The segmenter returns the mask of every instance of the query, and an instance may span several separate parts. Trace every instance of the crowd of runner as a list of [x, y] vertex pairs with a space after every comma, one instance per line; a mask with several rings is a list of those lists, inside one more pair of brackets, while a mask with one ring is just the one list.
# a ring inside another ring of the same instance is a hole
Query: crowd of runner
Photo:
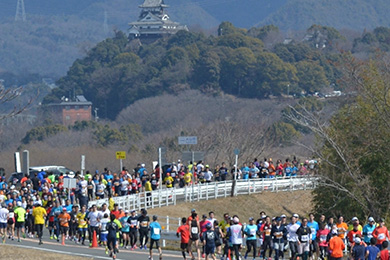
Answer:
[[[260, 219], [250, 217], [247, 224], [236, 215], [223, 214], [223, 219], [219, 222], [213, 212], [200, 216], [194, 208], [189, 215], [182, 218], [181, 225], [177, 230], [176, 234], [181, 240], [180, 247], [182, 251], [183, 259], [214, 259], [219, 258], [229, 260], [246, 258], [270, 260], [289, 259], [294, 260], [323, 259], [338, 260], [346, 256], [345, 252], [353, 260], [374, 259], [389, 260], [388, 243], [390, 239], [389, 232], [385, 225], [384, 219], [379, 219], [377, 223], [371, 216], [363, 226], [355, 216], [349, 226], [344, 220], [343, 215], [337, 218], [321, 215], [317, 223], [314, 214], [309, 214], [308, 218], [294, 214], [289, 218], [285, 215], [273, 217], [267, 216], [265, 212], [260, 212]], [[158, 221], [157, 216], [149, 217], [147, 212], [144, 208], [140, 212], [123, 210], [111, 199], [108, 204], [103, 204], [99, 210], [95, 204], [88, 208], [84, 206], [72, 205], [69, 200], [63, 206], [58, 201], [44, 209], [40, 201], [29, 200], [25, 203], [18, 201], [7, 206], [3, 201], [0, 211], [0, 233], [3, 244], [7, 238], [21, 242], [21, 238], [38, 238], [39, 244], [43, 244], [42, 238], [43, 232], [47, 232], [49, 238], [62, 243], [72, 243], [93, 246], [94, 241], [106, 249], [106, 253], [115, 258], [119, 250], [149, 250], [149, 260], [153, 257], [153, 246], [158, 250], [158, 257], [162, 260], [162, 252], [160, 244], [162, 228]]]

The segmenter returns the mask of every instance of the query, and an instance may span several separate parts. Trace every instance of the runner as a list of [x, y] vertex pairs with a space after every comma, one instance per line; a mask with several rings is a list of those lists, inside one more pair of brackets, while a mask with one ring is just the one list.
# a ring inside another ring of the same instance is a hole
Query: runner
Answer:
[[36, 206], [33, 211], [34, 223], [34, 225], [36, 229], [39, 240], [39, 245], [43, 244], [42, 239], [43, 227], [45, 222], [45, 218], [47, 215], [46, 210], [42, 207], [40, 202], [39, 201], [36, 205]]
[[99, 233], [99, 229], [100, 223], [99, 225], [100, 219], [100, 214], [97, 210], [97, 208], [95, 204], [93, 206], [92, 204], [91, 210], [87, 216], [89, 227], [89, 231], [88, 229], [89, 235], [88, 233], [90, 245], [89, 245], [91, 248], [93, 239], [94, 231], [95, 231], [97, 237]]
[[329, 229], [326, 229], [326, 225], [324, 222], [320, 224], [320, 228], [318, 232], [317, 233], [317, 240], [320, 242], [318, 242], [320, 254], [320, 258], [323, 260], [327, 257], [328, 247], [328, 238], [330, 231]]
[[284, 257], [284, 248], [285, 238], [287, 234], [286, 226], [282, 224], [282, 220], [279, 216], [277, 219], [276, 217], [276, 225], [273, 226], [271, 232], [273, 239], [273, 245], [275, 253], [275, 260], [279, 260], [279, 256], [282, 260]]
[[313, 259], [318, 259], [319, 255], [319, 249], [317, 241], [317, 233], [319, 229], [319, 225], [318, 222], [315, 221], [315, 217], [313, 213], [310, 213], [309, 216], [309, 220], [307, 224], [307, 225], [311, 230], [311, 234], [310, 253], [310, 257], [314, 255], [315, 253], [315, 258]]
[[116, 247], [117, 241], [117, 232], [119, 231], [119, 227], [116, 223], [115, 221], [116, 219], [115, 215], [111, 214], [110, 217], [110, 222], [107, 223], [106, 228], [108, 232], [107, 237], [107, 245], [108, 249], [110, 252], [110, 257], [113, 257], [111, 258], [116, 259], [116, 255], [117, 251]]
[[[362, 242], [360, 237], [355, 237], [354, 241], [355, 243], [352, 250], [352, 256], [354, 260], [362, 260], [367, 258], [369, 254], [368, 250], [367, 250], [365, 245]], [[356, 229], [358, 229], [357, 226]]]
[[11, 204], [10, 202], [8, 205], [9, 216], [8, 219], [7, 228], [8, 234], [8, 238], [14, 240], [15, 221], [15, 215], [12, 202]]
[[7, 208], [6, 209], [6, 205], [4, 202], [1, 204], [0, 215], [0, 234], [2, 237], [2, 242], [5, 243], [6, 235], [7, 225], [9, 216], [9, 212]]
[[197, 255], [197, 259], [200, 260], [199, 238], [200, 227], [198, 219], [197, 213], [194, 211], [191, 216], [191, 220], [187, 219], [187, 223], [189, 220], [190, 231], [189, 249], [190, 253], [192, 259], [195, 259], [195, 257], [192, 251], [192, 245], [194, 242]]
[[257, 258], [256, 257], [257, 249], [256, 251], [257, 244], [257, 240], [256, 236], [258, 229], [257, 225], [255, 225], [253, 216], [252, 218], [249, 218], [249, 225], [246, 225], [244, 232], [244, 233], [247, 237], [246, 241], [247, 249], [246, 253], [244, 258], [247, 259], [248, 254], [250, 253], [253, 248], [253, 259]]
[[125, 212], [125, 216], [124, 216], [119, 219], [122, 226], [122, 230], [121, 228], [123, 239], [123, 247], [127, 249], [128, 249], [129, 242], [129, 238], [130, 226], [128, 223], [129, 216], [129, 212], [127, 209]]
[[86, 206], [82, 206], [81, 210], [76, 216], [78, 227], [78, 243], [82, 242], [82, 245], [86, 245], [85, 244], [86, 233], [88, 229], [88, 224], [86, 216]]
[[137, 248], [136, 244], [137, 240], [138, 222], [138, 217], [135, 210], [132, 210], [131, 212], [131, 216], [129, 217], [127, 221], [130, 227], [129, 235], [130, 237], [130, 242], [131, 250], [133, 250]]
[[377, 245], [380, 250], [381, 250], [381, 246], [383, 242], [390, 239], [389, 232], [386, 226], [383, 218], [382, 217], [379, 221], [379, 226], [376, 227], [372, 234], [377, 240]]
[[233, 225], [228, 228], [228, 235], [237, 260], [240, 259], [240, 251], [242, 243], [242, 227], [239, 223], [239, 219], [236, 215], [234, 218], [233, 216]]
[[103, 217], [100, 222], [100, 234], [99, 238], [101, 243], [105, 246], [105, 253], [108, 254], [107, 238], [108, 234], [107, 225], [110, 221], [111, 220], [107, 217], [110, 216], [106, 213], [104, 213]]
[[78, 213], [78, 205], [75, 205], [71, 207], [73, 208], [69, 214], [71, 218], [69, 224], [69, 239], [74, 241], [75, 243], [77, 240], [77, 229], [78, 225], [76, 217]]
[[371, 242], [371, 238], [373, 238], [373, 236], [372, 234], [376, 227], [374, 218], [373, 217], [369, 217], [368, 219], [368, 223], [363, 227], [363, 231], [364, 241], [366, 244], [370, 244]]
[[146, 209], [141, 209], [141, 216], [138, 217], [139, 229], [140, 248], [141, 250], [143, 249], [147, 250], [148, 234], [149, 225], [150, 219], [148, 215], [147, 217], [147, 213]]
[[186, 224], [187, 220], [187, 218], [183, 217], [181, 223], [182, 221], [182, 225], [177, 229], [176, 235], [177, 237], [181, 237], [181, 242], [180, 246], [184, 260], [186, 260], [186, 252], [190, 254], [189, 252], [189, 248], [190, 230], [189, 225]]
[[298, 253], [302, 258], [303, 260], [307, 260], [309, 255], [310, 249], [311, 239], [312, 241], [311, 231], [310, 227], [308, 225], [308, 219], [303, 217], [302, 224], [299, 228], [296, 233], [298, 236]]
[[22, 233], [24, 239], [26, 236], [24, 226], [25, 228], [26, 211], [22, 206], [22, 202], [20, 201], [17, 202], [17, 207], [14, 212], [16, 216], [16, 218], [15, 216], [16, 222], [15, 227], [17, 232], [18, 242], [20, 242], [20, 233]]
[[153, 260], [153, 246], [155, 243], [156, 247], [154, 247], [158, 250], [159, 254], [159, 259], [161, 260], [162, 258], [162, 251], [160, 246], [161, 230], [162, 230], [161, 226], [157, 221], [158, 217], [155, 215], [152, 217], [153, 221], [154, 222], [150, 223], [150, 239], [149, 258], [151, 260]]
[[388, 260], [389, 258], [389, 252], [387, 248], [388, 246], [388, 241], [383, 241], [382, 246], [382, 248], [380, 252], [380, 260]]
[[342, 238], [339, 236], [339, 232], [337, 229], [333, 229], [332, 232], [332, 237], [329, 241], [329, 248], [330, 256], [332, 260], [341, 260], [343, 256], [343, 250], [345, 249], [345, 245]]
[[338, 232], [338, 235], [343, 241], [345, 244], [346, 233], [348, 229], [348, 225], [344, 222], [344, 220], [343, 216], [339, 216], [338, 221], [338, 223], [336, 224]]
[[300, 217], [296, 214], [294, 214], [291, 219], [291, 223], [287, 225], [286, 230], [287, 228], [288, 236], [289, 246], [291, 254], [291, 258], [289, 259], [293, 260], [296, 258], [298, 251], [298, 238], [297, 231], [301, 225], [297, 224], [297, 219]]
[[215, 220], [214, 223], [214, 230], [216, 234], [217, 238], [216, 243], [216, 254], [218, 254], [221, 258], [222, 256], [222, 240], [224, 237], [224, 235], [222, 231], [219, 226], [219, 224], [217, 220]]
[[270, 251], [268, 252], [269, 258], [271, 258], [272, 254], [272, 248], [271, 244], [272, 242], [272, 238], [271, 234], [272, 226], [270, 217], [266, 216], [265, 221], [262, 225], [260, 229], [260, 233], [263, 239], [263, 244], [261, 249], [261, 253], [260, 257], [263, 257], [263, 259], [266, 259], [266, 253], [267, 249]]
[[202, 243], [202, 258], [205, 258], [205, 249], [203, 241], [203, 232], [205, 232], [207, 231], [207, 227], [206, 227], [208, 223], [212, 223], [207, 219], [207, 215], [203, 214], [202, 216], [202, 220], [199, 222], [200, 228], [200, 239]]
[[368, 247], [367, 248], [369, 254], [368, 255], [367, 260], [372, 260], [379, 259], [380, 257], [380, 251], [378, 247], [376, 245], [377, 242], [375, 238], [372, 237], [370, 241], [370, 243]]
[[210, 222], [209, 221], [206, 225], [206, 230], [207, 231], [203, 232], [203, 243], [205, 250], [205, 259], [208, 260], [210, 255], [213, 260], [216, 260], [215, 255], [215, 249], [216, 245], [215, 243], [217, 239], [217, 237], [214, 230], [212, 230], [212, 223]]
[[67, 212], [67, 208], [65, 207], [64, 206], [63, 211], [58, 217], [59, 222], [60, 226], [60, 230], [62, 237], [62, 245], [65, 245], [65, 239], [67, 236], [67, 235], [69, 228], [69, 222], [71, 218], [69, 214]]

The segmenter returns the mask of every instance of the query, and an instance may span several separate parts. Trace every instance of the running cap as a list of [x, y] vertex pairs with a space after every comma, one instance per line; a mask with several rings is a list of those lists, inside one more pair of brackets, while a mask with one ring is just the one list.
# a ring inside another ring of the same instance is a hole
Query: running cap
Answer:
[[202, 217], [203, 218], [207, 218], [207, 215], [203, 214]]
[[142, 165], [141, 163], [141, 167], [145, 167], [145, 166], [144, 162]]
[[18, 207], [21, 207], [22, 206], [22, 202], [20, 201], [18, 201], [17, 204]]
[[15, 189], [15, 185], [13, 185], [9, 188], [11, 189]]
[[253, 221], [254, 219], [255, 218], [251, 217], [250, 216], [249, 221]]
[[353, 221], [357, 221], [359, 219], [357, 217], [353, 217], [352, 220]]
[[191, 211], [192, 213], [197, 211], [195, 210], [197, 209], [192, 209]]
[[282, 218], [278, 217], [276, 219], [277, 222], [281, 221], [281, 219]]
[[298, 218], [299, 218], [299, 215], [295, 213], [294, 215], [293, 213], [293, 217]]
[[134, 209], [130, 211], [131, 213], [136, 212], [136, 210]]
[[128, 214], [129, 212], [129, 210], [125, 210], [125, 214]]
[[379, 222], [385, 222], [384, 218], [380, 218]]
[[283, 214], [279, 217], [284, 218], [286, 218], [286, 216], [287, 215]]
[[354, 241], [356, 244], [360, 244], [361, 242], [361, 238], [357, 237], [355, 237]]
[[369, 217], [368, 220], [370, 222], [375, 222], [374, 218], [373, 217]]
[[211, 229], [212, 225], [210, 222], [206, 224], [206, 228], [209, 229]]
[[239, 223], [239, 218], [238, 217], [234, 217], [233, 220], [234, 223], [237, 224]]
[[267, 217], [266, 215], [262, 215], [261, 218], [264, 219]]

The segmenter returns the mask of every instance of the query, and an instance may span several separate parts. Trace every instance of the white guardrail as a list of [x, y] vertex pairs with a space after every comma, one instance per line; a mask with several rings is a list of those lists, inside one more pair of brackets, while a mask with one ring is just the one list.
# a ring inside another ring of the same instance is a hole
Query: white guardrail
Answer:
[[[180, 188], [174, 188], [168, 189], [166, 188], [155, 190], [151, 192], [140, 192], [140, 193], [116, 197], [113, 198], [118, 205], [125, 210], [136, 210], [168, 206], [171, 205], [176, 205], [178, 201], [189, 202], [221, 198], [231, 196], [232, 182], [231, 181], [216, 182], [197, 184]], [[238, 180], [237, 181], [234, 195], [245, 195], [267, 191], [275, 192], [284, 191], [292, 191], [299, 190], [314, 189], [316, 186], [318, 178], [310, 176], [306, 176], [302, 177], [280, 178], [270, 179], [264, 178], [260, 179]], [[98, 207], [104, 203], [108, 203], [108, 198], [91, 201], [89, 202], [89, 206], [95, 203]]]

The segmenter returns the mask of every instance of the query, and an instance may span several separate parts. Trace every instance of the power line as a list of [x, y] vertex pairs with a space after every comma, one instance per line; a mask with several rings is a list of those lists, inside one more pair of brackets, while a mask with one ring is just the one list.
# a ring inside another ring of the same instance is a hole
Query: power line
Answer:
[[24, 0], [18, 0], [17, 3], [15, 18], [15, 21], [20, 21], [21, 19], [24, 23], [26, 20], [26, 16], [25, 9]]

